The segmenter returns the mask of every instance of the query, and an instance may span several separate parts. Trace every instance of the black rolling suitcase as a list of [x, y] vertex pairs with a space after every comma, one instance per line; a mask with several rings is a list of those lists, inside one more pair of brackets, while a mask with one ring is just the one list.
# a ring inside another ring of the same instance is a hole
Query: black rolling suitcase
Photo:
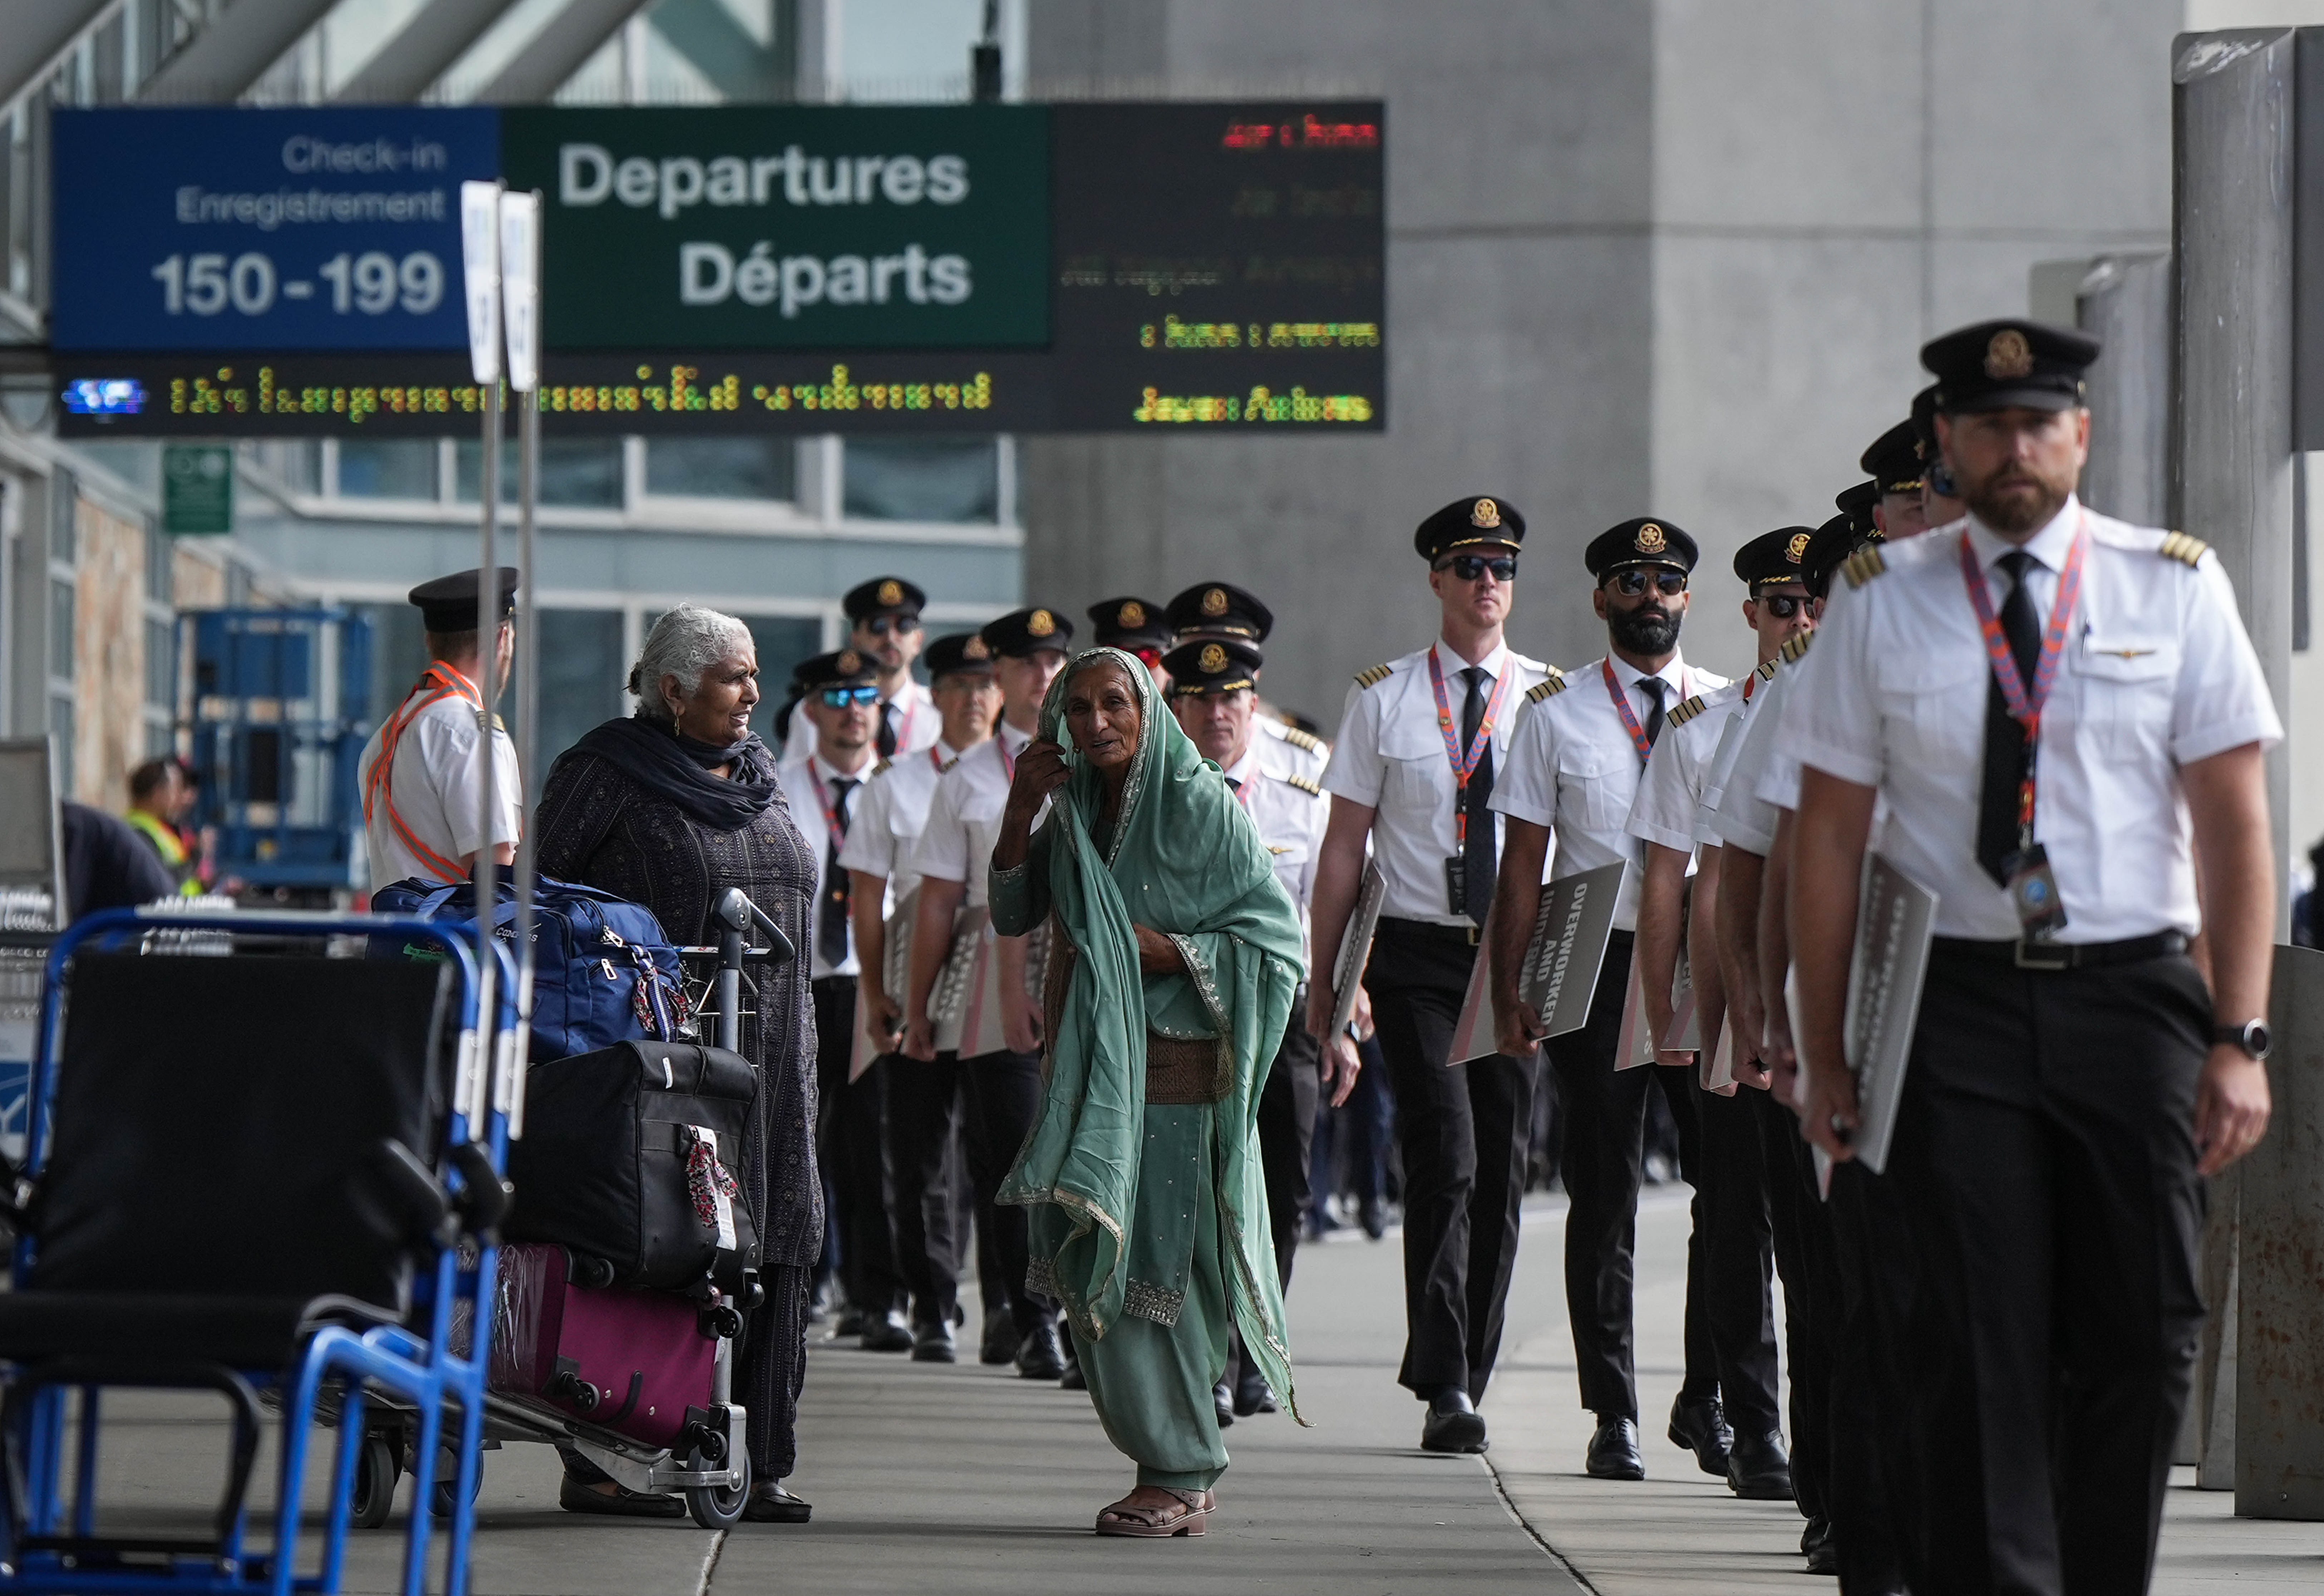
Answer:
[[756, 1072], [742, 1055], [720, 1047], [644, 1040], [536, 1065], [528, 1069], [524, 1134], [510, 1145], [509, 1175], [516, 1192], [503, 1232], [510, 1241], [558, 1244], [611, 1267], [611, 1285], [680, 1290], [709, 1278], [732, 1289], [760, 1264], [759, 1237], [738, 1179], [759, 1084]]

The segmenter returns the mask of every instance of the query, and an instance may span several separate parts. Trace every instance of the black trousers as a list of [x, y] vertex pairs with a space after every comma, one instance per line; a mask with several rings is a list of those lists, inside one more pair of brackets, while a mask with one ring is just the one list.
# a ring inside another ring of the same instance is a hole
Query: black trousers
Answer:
[[946, 1177], [947, 1157], [953, 1143], [960, 1073], [956, 1061], [948, 1056], [925, 1062], [897, 1053], [882, 1059], [888, 1080], [886, 1143], [893, 1185], [898, 1271], [910, 1299], [910, 1315], [916, 1325], [949, 1322], [957, 1301], [959, 1259], [954, 1229], [953, 1195]]
[[1703, 1184], [1691, 1066], [1614, 1069], [1634, 940], [1632, 933], [1613, 932], [1585, 1027], [1546, 1044], [1557, 1076], [1563, 1122], [1561, 1175], [1570, 1200], [1565, 1241], [1565, 1280], [1582, 1407], [1601, 1416], [1637, 1418], [1634, 1316], [1635, 1230], [1648, 1089], [1660, 1088], [1680, 1131], [1681, 1174], [1693, 1188], [1684, 1317], [1685, 1371], [1682, 1395], [1691, 1400], [1710, 1398], [1720, 1389], [1708, 1306]]
[[1694, 1097], [1701, 1141], [1709, 1315], [1725, 1413], [1738, 1435], [1762, 1436], [1782, 1428], [1770, 1269], [1780, 1271], [1785, 1296], [1784, 1359], [1792, 1373], [1791, 1425], [1794, 1483], [1799, 1505], [1808, 1518], [1822, 1516], [1821, 1468], [1828, 1452], [1823, 1389], [1827, 1363], [1814, 1333], [1817, 1287], [1809, 1228], [1822, 1226], [1822, 1216], [1803, 1212], [1795, 1148], [1802, 1146], [1794, 1114], [1767, 1092], [1744, 1086], [1729, 1097], [1706, 1092], [1697, 1084]]
[[1311, 1198], [1310, 1160], [1320, 1093], [1320, 1047], [1304, 1026], [1306, 987], [1299, 987], [1285, 1037], [1260, 1091], [1256, 1126], [1269, 1208], [1269, 1224], [1281, 1287], [1287, 1292], [1296, 1250]]
[[[2172, 1447], [2187, 1398], [2201, 1317], [2199, 1253], [2205, 1199], [2190, 1125], [2197, 1080], [2209, 1048], [2210, 999], [2193, 965], [2181, 955], [2090, 971], [2046, 973], [2015, 969], [2006, 946], [1940, 941], [1933, 955], [1886, 1175], [1908, 1226], [1915, 1280], [1905, 1326], [1919, 1520], [1904, 1536], [1914, 1590], [2034, 1596], [2144, 1591], [2151, 1576]], [[1892, 1267], [1877, 1250], [1868, 1259], [1877, 1283]]]
[[1026, 1289], [1029, 1249], [1027, 1213], [1022, 1207], [997, 1204], [993, 1198], [1029, 1131], [1038, 1106], [1040, 1089], [1039, 1055], [1001, 1051], [957, 1061], [955, 1054], [939, 1054], [938, 1063], [957, 1069], [960, 1086], [965, 1156], [977, 1204], [978, 1223], [991, 1233], [1000, 1279], [982, 1282], [987, 1305], [994, 1304], [996, 1287], [1005, 1297], [1019, 1337], [1056, 1318], [1055, 1305]]
[[857, 992], [857, 980], [851, 976], [818, 978], [810, 983], [817, 1028], [818, 1102], [818, 1157], [833, 1213], [833, 1231], [838, 1238], [837, 1272], [852, 1305], [875, 1318], [902, 1306], [904, 1298], [890, 1222], [883, 1136], [886, 1073], [877, 1060], [854, 1082], [848, 1081]]
[[[1904, 1567], [1892, 1507], [1900, 1481], [1910, 1503], [1919, 1473], [1904, 1421], [1912, 1372], [1896, 1360], [1903, 1319], [1898, 1305], [1910, 1301], [1910, 1245], [1890, 1183], [1852, 1162], [1835, 1167], [1823, 1217], [1838, 1296], [1837, 1316], [1818, 1319], [1831, 1353], [1827, 1400], [1831, 1435], [1827, 1513], [1833, 1543], [1839, 1550], [1841, 1596], [1886, 1596], [1904, 1587]], [[1801, 1143], [1802, 1187], [1812, 1198], [1816, 1186], [1812, 1156]], [[1886, 1301], [1876, 1296], [1870, 1260], [1885, 1255]]]
[[1462, 928], [1383, 918], [1379, 923], [1365, 975], [1395, 1107], [1403, 1171], [1405, 1273], [1407, 1342], [1398, 1381], [1421, 1395], [1455, 1385], [1481, 1398], [1499, 1349], [1507, 1293], [1519, 1242], [1519, 1218], [1537, 1065], [1495, 1055], [1448, 1068], [1445, 1062], [1477, 950]]

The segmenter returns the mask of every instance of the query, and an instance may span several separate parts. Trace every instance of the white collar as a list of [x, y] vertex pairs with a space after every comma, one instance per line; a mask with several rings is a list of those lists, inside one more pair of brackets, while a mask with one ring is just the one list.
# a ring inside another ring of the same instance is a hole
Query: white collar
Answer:
[[[1615, 672], [1618, 680], [1626, 689], [1635, 687], [1638, 682], [1647, 678], [1648, 673], [1642, 671], [1609, 650], [1606, 660]], [[1682, 651], [1674, 651], [1671, 660], [1662, 670], [1654, 675], [1667, 683], [1674, 693], [1682, 693], [1684, 686], [1684, 662]]]
[[844, 771], [827, 762], [819, 751], [810, 755], [809, 762], [818, 784], [827, 789], [831, 781], [837, 780], [845, 780], [860, 783], [871, 775], [874, 761], [867, 760], [864, 765], [853, 772]]
[[931, 746], [930, 751], [936, 763], [940, 767], [959, 757], [959, 751], [955, 750], [940, 735]]
[[996, 733], [996, 739], [1012, 756], [1022, 750], [1034, 738], [1032, 733], [1018, 730], [1004, 719], [1001, 724]]
[[1250, 781], [1265, 773], [1259, 761], [1258, 739], [1255, 734], [1250, 740], [1241, 758], [1233, 765], [1225, 769], [1222, 773], [1227, 779], [1239, 784]]
[[2053, 573], [2061, 571], [2083, 519], [2078, 497], [2070, 494], [2063, 506], [2042, 529], [2022, 542], [2009, 541], [1985, 526], [1973, 513], [1966, 518], [1972, 547], [1982, 570], [1990, 571], [2002, 556], [2020, 548]]
[[[1470, 669], [1470, 662], [1462, 657], [1448, 641], [1441, 637], [1433, 646], [1442, 672], [1448, 682], [1456, 678], [1460, 671]], [[1511, 651], [1504, 641], [1478, 663], [1490, 678], [1497, 681], [1506, 670]]]

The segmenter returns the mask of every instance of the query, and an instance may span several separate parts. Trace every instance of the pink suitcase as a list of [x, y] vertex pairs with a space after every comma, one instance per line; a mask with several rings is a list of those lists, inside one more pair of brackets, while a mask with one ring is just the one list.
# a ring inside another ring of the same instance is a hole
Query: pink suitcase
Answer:
[[500, 1250], [488, 1381], [493, 1390], [543, 1401], [576, 1418], [654, 1447], [677, 1447], [691, 1416], [703, 1417], [713, 1402], [714, 1365], [718, 1343], [704, 1324], [702, 1308], [687, 1298], [661, 1291], [579, 1286], [567, 1279], [569, 1255], [558, 1246], [511, 1243]]

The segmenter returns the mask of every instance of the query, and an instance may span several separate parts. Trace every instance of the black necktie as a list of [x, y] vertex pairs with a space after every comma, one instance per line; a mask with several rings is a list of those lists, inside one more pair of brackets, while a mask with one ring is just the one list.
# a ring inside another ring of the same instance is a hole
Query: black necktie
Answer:
[[1645, 724], [1645, 733], [1650, 749], [1657, 741], [1665, 724], [1664, 696], [1668, 684], [1659, 676], [1642, 678], [1637, 685], [1649, 696], [1650, 703]]
[[848, 956], [850, 878], [839, 863], [840, 846], [849, 826], [849, 798], [856, 780], [843, 777], [832, 779], [833, 812], [838, 835], [828, 839], [825, 873], [825, 890], [818, 913], [817, 948], [825, 964], [844, 964]]
[[880, 722], [876, 736], [876, 747], [879, 757], [883, 760], [893, 759], [898, 741], [893, 721], [893, 705], [883, 698], [880, 703]]
[[1231, 776], [1223, 778], [1231, 791], [1238, 794], [1242, 785], [1241, 781]]
[[[2010, 715], [1998, 679], [1989, 676], [1977, 853], [1979, 863], [1998, 885], [2007, 881], [2006, 860], [2019, 849], [2021, 787], [2027, 774], [2028, 746], [2024, 725]], [[1997, 562], [2012, 581], [1999, 616], [2023, 685], [2030, 689], [2042, 643], [2041, 626], [2024, 578], [2034, 558], [2023, 550], [2011, 550]]]
[[[1459, 907], [1480, 927], [1485, 924], [1496, 880], [1497, 854], [1494, 817], [1488, 806], [1494, 782], [1493, 750], [1488, 739], [1462, 793], [1465, 827], [1462, 849], [1465, 902]], [[1464, 755], [1484, 718], [1489, 676], [1482, 667], [1469, 667], [1462, 672], [1468, 685], [1463, 712], [1462, 741]]]

